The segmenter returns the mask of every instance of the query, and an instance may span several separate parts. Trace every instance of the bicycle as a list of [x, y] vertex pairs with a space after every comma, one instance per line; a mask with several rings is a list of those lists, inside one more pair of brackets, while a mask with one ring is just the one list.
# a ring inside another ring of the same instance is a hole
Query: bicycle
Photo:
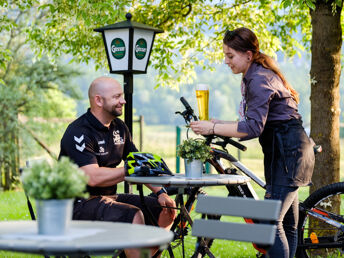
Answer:
[[[311, 257], [317, 254], [317, 250], [321, 249], [325, 253], [332, 254], [336, 252], [342, 253], [344, 248], [344, 216], [339, 214], [344, 212], [340, 210], [336, 212], [325, 210], [331, 206], [333, 202], [338, 202], [338, 200], [344, 192], [344, 183], [340, 182], [322, 187], [310, 195], [304, 202], [300, 202], [300, 209], [298, 231], [298, 245], [296, 257], [300, 258]], [[219, 174], [227, 174], [246, 175], [260, 187], [265, 189], [265, 182], [257, 176], [243, 164], [227, 151], [226, 146], [229, 144], [245, 152], [246, 147], [240, 143], [235, 141], [228, 137], [212, 135], [206, 137], [206, 143], [211, 146], [212, 150], [213, 158], [208, 161], [215, 169]], [[229, 196], [233, 196], [259, 199], [251, 184], [248, 183], [244, 185], [226, 186]], [[195, 245], [195, 250], [192, 257], [204, 257], [206, 254], [212, 258], [211, 247], [214, 239], [207, 239], [197, 238]], [[175, 112], [183, 117], [187, 126], [193, 120], [198, 120], [193, 110], [185, 99], [182, 96], [180, 99], [185, 108], [184, 112]], [[172, 228], [176, 236], [174, 242], [178, 242], [178, 238], [182, 231], [187, 234], [188, 229], [187, 225], [178, 226], [178, 221]], [[193, 204], [199, 191], [198, 189], [190, 193], [185, 193], [191, 196], [190, 201], [186, 207], [190, 211]], [[222, 160], [227, 160], [233, 166], [229, 167], [224, 167]], [[261, 253], [265, 252], [264, 248], [254, 244], [254, 247]], [[321, 152], [321, 146], [315, 146], [314, 153]], [[324, 230], [313, 225], [319, 225], [324, 224], [328, 227]], [[244, 219], [248, 223], [255, 223], [252, 220]], [[211, 217], [208, 219], [220, 219], [220, 217]], [[171, 251], [169, 256], [174, 257]], [[221, 149], [213, 146], [221, 146]], [[203, 213], [203, 217], [208, 216]]]

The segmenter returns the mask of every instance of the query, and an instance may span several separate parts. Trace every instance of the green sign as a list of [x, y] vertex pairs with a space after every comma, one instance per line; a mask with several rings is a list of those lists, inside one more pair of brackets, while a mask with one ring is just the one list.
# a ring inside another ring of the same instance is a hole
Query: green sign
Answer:
[[114, 58], [118, 59], [122, 59], [125, 55], [126, 49], [125, 44], [123, 40], [119, 38], [116, 38], [112, 40], [111, 45], [111, 52]]
[[147, 50], [147, 43], [145, 39], [141, 38], [139, 39], [138, 39], [135, 45], [135, 57], [140, 60], [144, 58], [146, 54]]

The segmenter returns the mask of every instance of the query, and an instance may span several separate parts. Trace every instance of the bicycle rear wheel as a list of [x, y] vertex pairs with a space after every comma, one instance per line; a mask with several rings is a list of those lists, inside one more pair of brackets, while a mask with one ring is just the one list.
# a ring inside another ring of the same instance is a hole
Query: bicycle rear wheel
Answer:
[[[344, 253], [344, 235], [343, 231], [313, 216], [308, 215], [307, 212], [300, 211], [300, 214], [298, 228], [298, 247], [296, 257], [300, 258], [315, 257], [331, 257]], [[310, 210], [316, 209], [315, 211], [340, 223], [344, 226], [344, 182], [336, 183], [325, 186], [312, 193], [303, 203], [303, 207]]]

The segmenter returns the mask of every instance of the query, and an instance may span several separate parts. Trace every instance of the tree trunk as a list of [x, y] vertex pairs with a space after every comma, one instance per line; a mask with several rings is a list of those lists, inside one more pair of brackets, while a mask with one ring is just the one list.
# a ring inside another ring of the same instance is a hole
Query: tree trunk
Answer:
[[[16, 116], [7, 116], [3, 123], [0, 126], [0, 137], [1, 141], [0, 148], [0, 176], [1, 174], [0, 183], [0, 187], [4, 190], [11, 190], [19, 181], [19, 153], [18, 132], [19, 134], [17, 123]], [[7, 112], [10, 114], [12, 112]]]
[[[310, 189], [311, 193], [324, 185], [340, 181], [340, 151], [339, 126], [340, 106], [339, 83], [341, 71], [341, 65], [340, 61], [342, 41], [342, 32], [340, 20], [341, 12], [341, 7], [337, 7], [335, 12], [333, 11], [331, 1], [326, 2], [324, 1], [317, 1], [315, 10], [310, 11], [312, 22], [312, 45], [311, 47], [312, 59], [310, 75], [311, 81], [311, 136], [317, 144], [321, 144], [324, 151], [316, 156], [315, 168], [312, 180], [313, 184]], [[310, 220], [308, 232], [315, 232], [319, 237], [331, 234], [325, 230], [330, 227], [322, 222], [311, 217]], [[339, 214], [340, 206], [340, 198], [334, 198], [331, 203], [331, 207], [325, 208]], [[327, 257], [326, 253], [324, 249], [317, 249], [310, 251], [312, 256], [321, 257]]]
[[315, 10], [310, 11], [312, 22], [312, 42], [311, 51], [312, 55], [310, 76], [311, 80], [311, 136], [317, 144], [321, 144], [323, 149], [322, 153], [316, 156], [315, 168], [312, 180], [313, 184], [310, 190], [312, 192], [320, 187], [340, 180], [340, 156], [339, 123], [340, 110], [339, 101], [339, 83], [341, 71], [341, 65], [340, 61], [342, 41], [342, 32], [340, 20], [341, 14], [341, 7], [337, 7], [335, 12], [332, 11], [332, 1], [317, 1]]

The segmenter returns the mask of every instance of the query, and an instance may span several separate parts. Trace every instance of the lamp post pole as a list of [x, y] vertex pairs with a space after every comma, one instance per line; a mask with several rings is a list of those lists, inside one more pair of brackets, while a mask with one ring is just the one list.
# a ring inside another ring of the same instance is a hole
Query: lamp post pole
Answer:
[[[133, 135], [133, 74], [131, 73], [127, 73], [125, 74], [124, 75], [124, 95], [126, 103], [125, 106], [125, 123], [127, 126], [131, 135]], [[131, 186], [126, 182], [124, 184], [124, 192], [127, 193], [133, 192], [131, 190]]]
[[[126, 16], [127, 20], [99, 28], [94, 29], [94, 31], [102, 33], [105, 48], [108, 62], [111, 73], [123, 74], [124, 78], [124, 95], [126, 103], [125, 108], [125, 122], [132, 136], [133, 130], [133, 74], [144, 74], [147, 72], [147, 68], [154, 40], [155, 34], [164, 32], [163, 30], [140, 23], [131, 21], [132, 16], [129, 12]], [[126, 182], [125, 187], [125, 192], [129, 192], [129, 186]]]
[[125, 105], [125, 122], [132, 136], [133, 128], [133, 82], [133, 74], [131, 73], [126, 73], [128, 74], [124, 74], [124, 91], [126, 104]]

